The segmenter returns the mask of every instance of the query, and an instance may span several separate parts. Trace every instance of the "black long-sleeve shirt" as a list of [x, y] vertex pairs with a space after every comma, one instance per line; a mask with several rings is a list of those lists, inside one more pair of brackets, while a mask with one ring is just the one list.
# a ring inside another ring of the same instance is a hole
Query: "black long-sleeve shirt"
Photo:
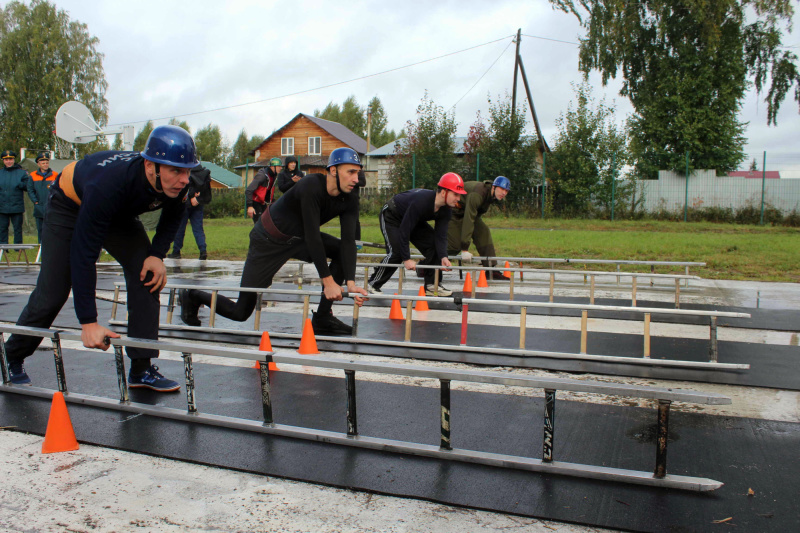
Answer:
[[62, 205], [74, 208], [78, 212], [70, 249], [70, 264], [75, 312], [81, 324], [96, 322], [97, 312], [95, 299], [96, 283], [96, 262], [101, 253], [107, 232], [112, 225], [132, 223], [141, 213], [163, 209], [148, 254], [163, 259], [166, 255], [177, 231], [183, 214], [188, 186], [174, 199], [155, 191], [146, 178], [144, 170], [144, 160], [138, 152], [102, 151], [85, 157], [75, 165], [72, 181], [74, 190], [80, 200], [80, 206], [66, 195], [60, 185], [61, 174], [52, 186]]
[[340, 218], [341, 260], [346, 281], [355, 281], [356, 252], [355, 237], [359, 211], [359, 197], [354, 193], [331, 196], [327, 191], [327, 176], [322, 174], [308, 174], [270, 206], [270, 215], [276, 227], [284, 234], [303, 238], [321, 279], [330, 275], [325, 251], [320, 234], [320, 226], [336, 217]]
[[447, 230], [449, 221], [451, 217], [451, 209], [445, 205], [435, 211], [435, 202], [436, 192], [425, 189], [413, 189], [396, 195], [392, 199], [394, 216], [401, 220], [399, 226], [401, 243], [399, 251], [402, 261], [410, 260], [410, 250], [409, 245], [411, 232], [418, 224], [434, 220], [435, 243], [437, 254], [441, 257], [447, 257]]

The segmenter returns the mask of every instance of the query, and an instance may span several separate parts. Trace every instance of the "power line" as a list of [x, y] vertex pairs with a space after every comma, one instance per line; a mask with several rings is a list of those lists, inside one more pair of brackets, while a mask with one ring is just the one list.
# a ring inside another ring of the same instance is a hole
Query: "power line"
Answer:
[[562, 43], [574, 45], [578, 45], [579, 43], [561, 40], [543, 37], [539, 36], [535, 36], [524, 34], [522, 34], [523, 36], [532, 38]]
[[116, 124], [112, 124], [106, 127], [127, 124], [135, 124], [144, 123], [150, 120], [156, 121], [196, 115], [247, 106], [294, 96], [366, 79], [408, 68], [451, 56], [492, 44], [513, 37], [513, 36], [507, 36], [457, 51], [402, 66], [371, 74], [339, 82], [287, 94], [245, 103], [238, 104], [200, 111], [182, 114], [123, 123]]
[[505, 53], [514, 42], [512, 39], [497, 58], [489, 67], [478, 79], [467, 91], [461, 98], [454, 103], [450, 110], [453, 110], [456, 106], [483, 78], [494, 66]]

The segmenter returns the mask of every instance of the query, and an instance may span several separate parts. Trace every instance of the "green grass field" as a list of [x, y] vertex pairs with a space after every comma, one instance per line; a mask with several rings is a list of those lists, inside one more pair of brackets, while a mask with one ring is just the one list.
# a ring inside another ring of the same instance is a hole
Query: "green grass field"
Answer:
[[[517, 257], [542, 257], [676, 261], [704, 261], [707, 267], [691, 269], [691, 273], [705, 278], [764, 281], [800, 282], [800, 228], [750, 226], [726, 224], [647, 221], [551, 220], [494, 217], [488, 219], [499, 255]], [[210, 259], [243, 260], [246, 255], [252, 222], [245, 219], [206, 219], [205, 226]], [[363, 241], [383, 243], [376, 215], [361, 218]], [[198, 252], [191, 232], [188, 227], [183, 252], [184, 257], [196, 257]], [[338, 224], [328, 224], [324, 231], [338, 236]], [[659, 268], [656, 272], [667, 273], [669, 269]], [[594, 265], [590, 269], [601, 270], [600, 266]]]

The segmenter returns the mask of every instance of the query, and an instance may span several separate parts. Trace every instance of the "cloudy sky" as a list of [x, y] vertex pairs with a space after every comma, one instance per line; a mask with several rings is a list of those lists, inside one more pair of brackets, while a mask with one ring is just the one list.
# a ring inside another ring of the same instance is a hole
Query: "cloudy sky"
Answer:
[[[90, 33], [99, 39], [109, 90], [110, 124], [134, 124], [138, 130], [148, 118], [164, 124], [172, 116], [188, 122], [193, 131], [210, 123], [219, 125], [231, 144], [243, 127], [250, 134], [268, 135], [300, 112], [310, 114], [332, 101], [340, 103], [351, 94], [363, 105], [377, 95], [387, 111], [390, 128], [399, 131], [414, 114], [426, 90], [434, 102], [448, 110], [454, 107], [459, 134], [465, 134], [479, 110], [487, 116], [489, 96], [496, 98], [512, 90], [514, 54], [513, 35], [522, 28], [521, 53], [544, 134], [549, 141], [555, 135], [555, 119], [566, 110], [573, 95], [571, 84], [580, 82], [576, 41], [582, 30], [573, 16], [554, 11], [545, 0], [512, 1], [486, 0], [379, 2], [360, 1], [338, 2], [308, 1], [277, 2], [242, 0], [185, 2], [142, 0], [132, 3], [82, 0], [54, 0], [57, 6], [88, 26]], [[776, 127], [766, 127], [766, 108], [762, 98], [750, 93], [742, 108], [742, 120], [750, 123], [746, 131], [748, 159], [757, 158], [761, 167], [762, 152], [767, 150], [768, 168], [800, 168], [800, 115], [793, 99], [784, 102]], [[616, 103], [620, 122], [631, 109], [627, 101], [617, 95], [618, 83], [602, 88], [598, 76], [591, 76], [596, 96]], [[794, 33], [783, 39], [800, 56], [800, 24]]]

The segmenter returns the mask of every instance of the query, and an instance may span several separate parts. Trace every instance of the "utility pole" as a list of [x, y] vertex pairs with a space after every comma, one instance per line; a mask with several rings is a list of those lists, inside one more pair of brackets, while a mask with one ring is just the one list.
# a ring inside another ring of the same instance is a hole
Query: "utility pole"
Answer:
[[513, 79], [512, 100], [512, 107], [511, 112], [512, 124], [514, 119], [516, 105], [517, 83], [517, 75], [519, 67], [519, 52], [521, 36], [521, 28], [517, 31], [516, 42], [516, 49], [515, 56], [514, 75]]

